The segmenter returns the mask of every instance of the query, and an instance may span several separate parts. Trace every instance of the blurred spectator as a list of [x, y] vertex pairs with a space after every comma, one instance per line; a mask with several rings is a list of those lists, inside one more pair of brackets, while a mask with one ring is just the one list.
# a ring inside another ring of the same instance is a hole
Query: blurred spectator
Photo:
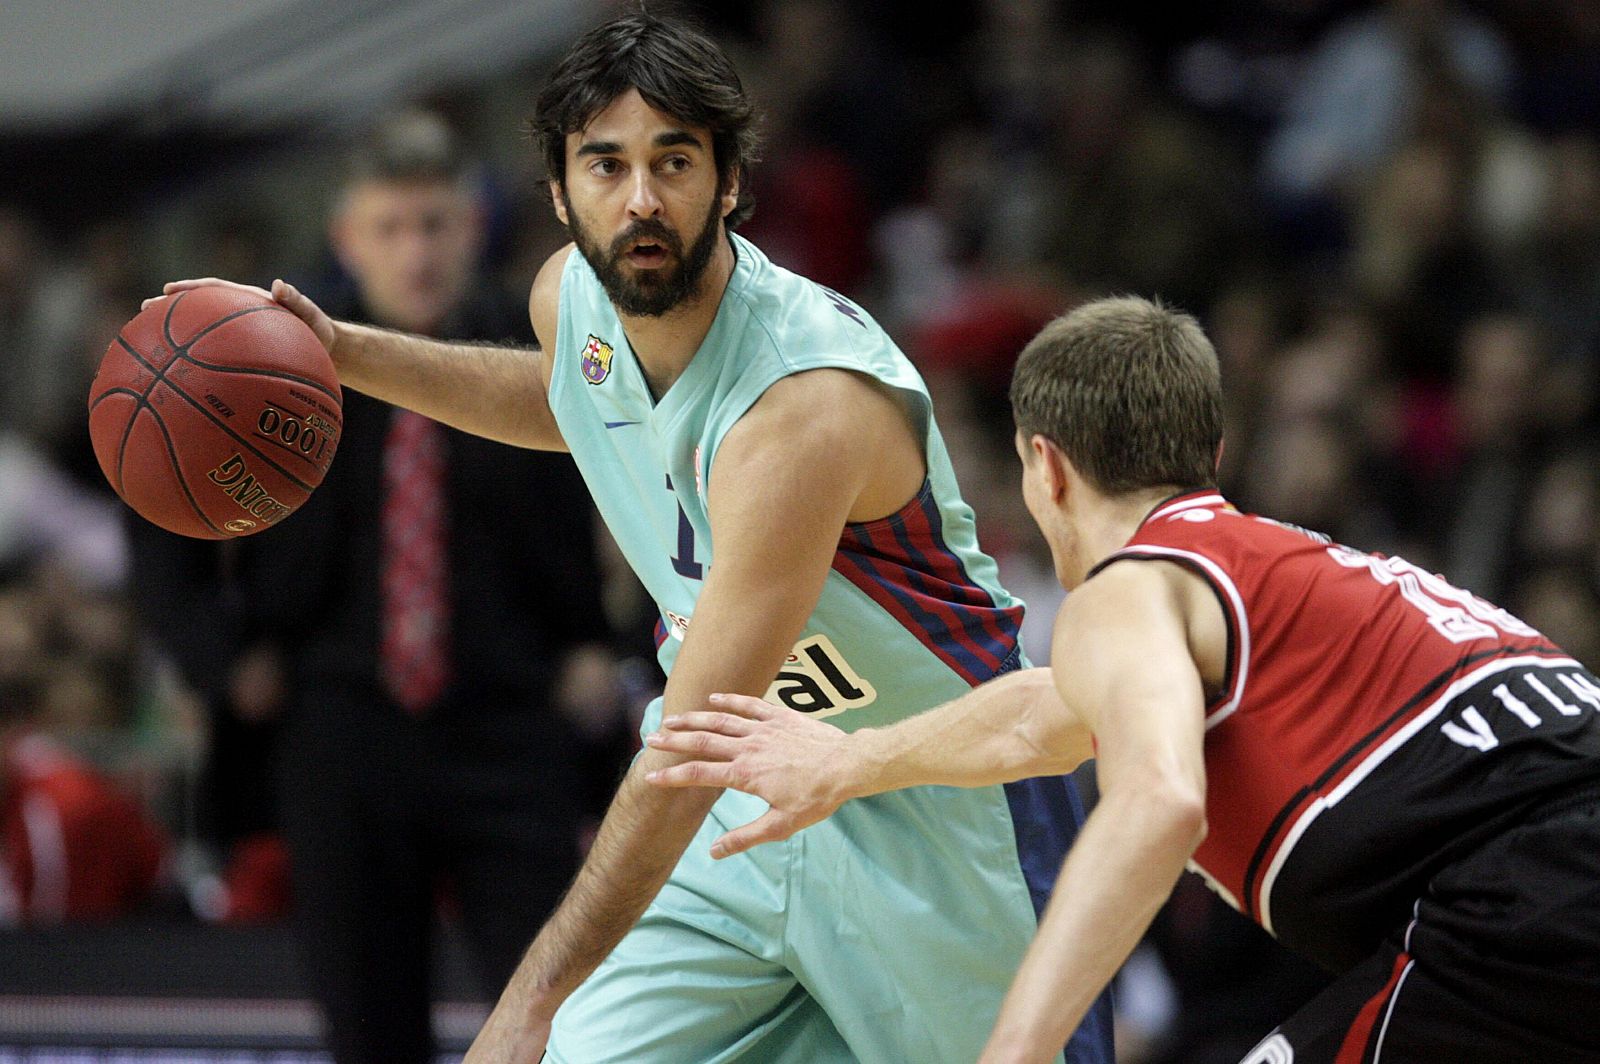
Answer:
[[[62, 370], [82, 364], [80, 348], [91, 295], [80, 273], [46, 253], [46, 243], [31, 218], [18, 211], [0, 206], [0, 349], [8, 353], [6, 386], [0, 390], [0, 426], [22, 433], [37, 445], [46, 445], [60, 427], [60, 395], [79, 375]], [[88, 377], [84, 377], [84, 390], [75, 399], [87, 393]]]
[[1385, 0], [1375, 10], [1358, 14], [1334, 27], [1315, 48], [1285, 108], [1283, 121], [1264, 149], [1262, 165], [1267, 192], [1288, 220], [1317, 229], [1317, 216], [1337, 213], [1339, 201], [1385, 163], [1417, 122], [1427, 79], [1436, 72], [1456, 80], [1474, 94], [1495, 101], [1505, 100], [1510, 90], [1512, 56], [1498, 31], [1449, 0]]
[[1600, 592], [1593, 574], [1579, 567], [1552, 566], [1535, 569], [1527, 573], [1515, 590], [1513, 600], [1518, 616], [1567, 650], [1574, 658], [1588, 665], [1600, 660]]
[[132, 593], [143, 629], [171, 659], [188, 690], [202, 703], [205, 722], [204, 755], [198, 765], [192, 831], [179, 868], [193, 910], [205, 920], [251, 924], [288, 915], [288, 865], [279, 830], [275, 781], [282, 708], [287, 697], [282, 663], [271, 645], [241, 653], [249, 611], [240, 598], [245, 582], [241, 569], [241, 544], [184, 539], [128, 513], [126, 522], [132, 554]]
[[35, 588], [0, 593], [0, 924], [50, 924], [68, 921], [106, 921], [131, 914], [154, 899], [168, 843], [141, 803], [89, 758], [114, 754], [116, 729], [125, 725], [131, 654], [127, 621], [116, 602], [92, 596], [64, 601]]
[[[150, 820], [135, 800], [120, 791], [108, 778], [49, 735], [20, 722], [0, 730], [0, 923], [50, 924], [66, 921], [103, 921], [129, 915], [152, 898], [167, 843], [163, 832]], [[46, 710], [84, 709], [95, 694], [92, 681], [81, 675], [66, 674], [55, 677], [45, 691]]]
[[64, 567], [89, 586], [103, 588], [119, 585], [126, 575], [127, 560], [117, 504], [96, 493], [92, 493], [63, 474], [29, 440], [0, 426], [0, 573], [8, 566], [21, 567], [32, 560], [46, 560]]
[[[1243, 184], [1243, 168], [1228, 144], [1184, 112], [1171, 107], [1152, 87], [1138, 52], [1121, 36], [1102, 33], [1078, 35], [1038, 75], [1051, 104], [1048, 150], [1023, 172], [1025, 184], [1017, 210], [997, 217], [989, 247], [1048, 267], [1094, 292], [1130, 290], [1154, 294], [1186, 306], [1209, 304], [1220, 286], [1219, 268], [1232, 268], [1248, 251], [1251, 219], [1234, 191]], [[1003, 172], [1018, 169], [1007, 155]]]
[[1533, 566], [1568, 566], [1580, 571], [1590, 558], [1600, 559], [1600, 450], [1568, 444], [1545, 463], [1533, 482], [1513, 553]]
[[1600, 367], [1600, 145], [1592, 135], [1569, 135], [1551, 143], [1546, 153], [1550, 169], [1548, 191], [1543, 212], [1512, 253], [1506, 279], [1521, 307], [1541, 321], [1552, 337], [1553, 356], [1578, 368], [1583, 383], [1592, 388]]
[[1454, 351], [1461, 332], [1470, 319], [1493, 308], [1498, 286], [1486, 250], [1476, 241], [1468, 222], [1469, 180], [1462, 151], [1444, 141], [1409, 141], [1384, 163], [1357, 206], [1355, 239], [1350, 262], [1351, 281], [1358, 294], [1381, 314], [1387, 323], [1393, 369], [1404, 379], [1434, 386], [1450, 377]]
[[1541, 340], [1532, 323], [1520, 317], [1493, 316], [1476, 319], [1461, 338], [1460, 373], [1453, 400], [1461, 456], [1451, 480], [1453, 499], [1444, 514], [1444, 553], [1441, 564], [1460, 585], [1491, 601], [1505, 598], [1516, 561], [1512, 548], [1517, 523], [1525, 517], [1527, 497], [1546, 443], [1542, 396], [1546, 365]]
[[1395, 397], [1383, 374], [1383, 349], [1373, 320], [1361, 308], [1332, 300], [1315, 313], [1305, 332], [1269, 356], [1259, 371], [1256, 412], [1241, 414], [1249, 425], [1248, 446], [1231, 460], [1225, 438], [1224, 460], [1236, 471], [1236, 482], [1226, 486], [1245, 507], [1324, 532], [1362, 549], [1389, 549], [1398, 541], [1394, 503], [1408, 493], [1389, 459], [1397, 431]]

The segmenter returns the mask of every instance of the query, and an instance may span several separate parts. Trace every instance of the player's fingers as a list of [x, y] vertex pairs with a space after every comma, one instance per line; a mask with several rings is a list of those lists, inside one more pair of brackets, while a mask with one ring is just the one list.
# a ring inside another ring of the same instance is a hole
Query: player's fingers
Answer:
[[661, 728], [677, 732], [705, 731], [732, 736], [743, 736], [751, 734], [756, 726], [752, 721], [732, 714], [706, 711], [690, 711], [665, 717]]
[[146, 309], [153, 303], [160, 299], [176, 295], [189, 290], [214, 286], [248, 292], [270, 300], [271, 294], [266, 289], [213, 277], [186, 279], [164, 283], [162, 296], [154, 297], [144, 300], [141, 305], [141, 310]]
[[713, 858], [719, 859], [743, 852], [759, 844], [782, 840], [793, 834], [798, 828], [788, 816], [776, 810], [770, 810], [759, 818], [741, 827], [726, 832], [713, 843], [710, 853]]
[[778, 712], [776, 708], [761, 699], [739, 694], [715, 693], [710, 696], [710, 702], [717, 707], [731, 713], [754, 720], [768, 720]]
[[163, 284], [163, 293], [169, 295], [204, 287], [221, 287], [248, 292], [267, 298], [272, 298], [267, 290], [257, 286], [244, 284], [214, 277], [186, 279]]
[[272, 283], [271, 292], [272, 297], [281, 303], [292, 308], [298, 307], [317, 309], [314, 302], [299, 292], [297, 288], [288, 282], [278, 278]]
[[675, 731], [671, 732], [656, 732], [646, 738], [646, 744], [655, 749], [709, 760], [726, 761], [733, 759], [739, 753], [739, 739], [704, 731]]
[[700, 787], [725, 787], [731, 774], [731, 767], [726, 763], [693, 761], [646, 773], [646, 781], [652, 785], [671, 788]]
[[292, 284], [277, 278], [272, 284], [270, 296], [308, 324], [331, 353], [335, 340], [335, 333], [331, 319], [315, 302], [301, 293]]

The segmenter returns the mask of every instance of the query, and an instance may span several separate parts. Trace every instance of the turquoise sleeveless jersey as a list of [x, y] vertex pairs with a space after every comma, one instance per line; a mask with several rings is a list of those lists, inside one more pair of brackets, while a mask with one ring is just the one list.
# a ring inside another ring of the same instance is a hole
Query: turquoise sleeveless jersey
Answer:
[[[986, 789], [920, 788], [848, 803], [835, 816], [788, 841], [713, 865], [703, 854], [715, 834], [765, 811], [758, 799], [727, 791], [646, 919], [559, 1014], [550, 1056], [557, 1061], [971, 1060], [976, 1056], [1082, 813], [1068, 782], [1055, 779]], [[918, 496], [889, 518], [845, 527], [817, 606], [766, 697], [848, 729], [884, 725], [940, 704], [1022, 661], [1018, 635], [1023, 606], [998, 584], [995, 563], [978, 549], [971, 510], [961, 499], [924, 384], [905, 356], [865, 312], [838, 294], [777, 266], [735, 234], [736, 265], [709, 333], [680, 378], [655, 402], [616, 313], [592, 270], [575, 250], [564, 265], [550, 395], [550, 407], [607, 526], [659, 609], [659, 659], [669, 674], [715, 553], [706, 509], [717, 447], [771, 384], [790, 374], [829, 366], [869, 375], [907, 395], [924, 437], [928, 476]], [[672, 954], [684, 968], [729, 972], [728, 944], [774, 968], [712, 984], [722, 989], [677, 1001], [641, 974]], [[837, 933], [854, 922], [891, 936], [846, 977], [807, 978], [817, 951], [847, 958]], [[1071, 1046], [1073, 1061], [1110, 1061], [1109, 1015], [1098, 1006]], [[873, 1011], [887, 988], [921, 1003], [888, 1024]], [[835, 893], [846, 866], [862, 878], [843, 899]], [[659, 725], [659, 699], [643, 722], [646, 732]], [[718, 997], [733, 999], [734, 1022]]]
[[894, 519], [849, 528], [804, 637], [771, 691], [774, 700], [827, 717], [844, 729], [885, 724], [948, 700], [996, 673], [1016, 649], [1022, 606], [999, 586], [993, 561], [978, 550], [971, 509], [963, 503], [920, 376], [877, 324], [845, 298], [771, 264], [754, 246], [736, 236], [737, 264], [716, 318], [700, 350], [659, 403], [654, 402], [615, 311], [579, 253], [569, 257], [562, 292], [551, 403], [565, 437], [609, 528], [662, 613], [660, 663], [669, 673], [708, 566], [716, 563], [706, 510], [710, 471], [723, 437], [775, 380], [800, 371], [832, 366], [875, 377], [910, 396], [924, 432], [929, 481], [915, 504]]

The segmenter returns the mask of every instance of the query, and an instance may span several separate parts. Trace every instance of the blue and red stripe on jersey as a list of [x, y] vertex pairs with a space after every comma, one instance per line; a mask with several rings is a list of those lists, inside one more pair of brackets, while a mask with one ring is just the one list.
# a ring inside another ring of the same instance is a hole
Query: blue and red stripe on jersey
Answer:
[[898, 512], [879, 520], [845, 526], [831, 567], [859, 588], [969, 683], [975, 686], [995, 676], [1017, 648], [1023, 606], [998, 607], [991, 594], [968, 577], [962, 559], [944, 543], [942, 516], [927, 481], [917, 496]]

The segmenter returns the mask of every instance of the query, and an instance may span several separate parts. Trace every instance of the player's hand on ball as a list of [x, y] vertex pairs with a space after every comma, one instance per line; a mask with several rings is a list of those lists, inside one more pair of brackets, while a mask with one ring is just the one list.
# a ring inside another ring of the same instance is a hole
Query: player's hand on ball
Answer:
[[210, 286], [222, 287], [250, 293], [265, 299], [274, 300], [303, 320], [312, 330], [328, 352], [332, 355], [336, 337], [332, 319], [311, 300], [299, 292], [295, 287], [280, 279], [274, 281], [270, 290], [212, 277], [167, 282], [163, 287], [163, 295], [145, 300], [140, 309], [146, 308], [158, 300], [170, 297], [187, 290]]
[[721, 694], [710, 696], [714, 710], [685, 712], [665, 719], [660, 730], [645, 739], [656, 750], [688, 756], [693, 760], [647, 774], [649, 783], [667, 787], [730, 787], [763, 798], [773, 808], [757, 820], [721, 835], [710, 851], [717, 859], [739, 853], [761, 843], [780, 840], [829, 816], [849, 797], [843, 784], [849, 749], [845, 732], [806, 715], [747, 696]]

